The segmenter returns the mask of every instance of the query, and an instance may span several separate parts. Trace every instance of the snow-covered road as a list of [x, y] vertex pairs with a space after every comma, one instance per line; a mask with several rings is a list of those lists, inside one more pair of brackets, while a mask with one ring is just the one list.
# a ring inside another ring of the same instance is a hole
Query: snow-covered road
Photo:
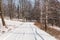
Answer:
[[56, 40], [56, 39], [47, 33], [42, 30], [38, 28], [34, 25], [33, 24], [35, 23], [31, 22], [24, 22], [20, 23], [16, 22], [19, 23], [17, 25], [14, 23], [16, 27], [15, 29], [5, 33], [2, 35], [0, 35], [0, 40]]

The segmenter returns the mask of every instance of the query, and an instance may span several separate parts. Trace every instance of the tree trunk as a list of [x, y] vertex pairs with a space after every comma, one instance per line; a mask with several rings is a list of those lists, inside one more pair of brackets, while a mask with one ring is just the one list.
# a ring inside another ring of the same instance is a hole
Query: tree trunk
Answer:
[[4, 18], [2, 13], [1, 12], [1, 17], [3, 25], [3, 26], [7, 26], [5, 24]]
[[10, 16], [9, 14], [11, 20], [13, 16], [13, 14], [12, 3], [13, 0], [8, 0], [8, 2], [9, 12]]
[[2, 11], [2, 0], [0, 0], [0, 14], [2, 21], [3, 27], [4, 25], [6, 29], [7, 28], [5, 23]]
[[46, 13], [45, 18], [45, 31], [47, 31], [47, 27], [48, 21], [48, 7], [49, 3], [48, 5], [49, 0], [46, 0], [46, 4], [45, 2], [46, 6], [46, 11], [45, 15]]

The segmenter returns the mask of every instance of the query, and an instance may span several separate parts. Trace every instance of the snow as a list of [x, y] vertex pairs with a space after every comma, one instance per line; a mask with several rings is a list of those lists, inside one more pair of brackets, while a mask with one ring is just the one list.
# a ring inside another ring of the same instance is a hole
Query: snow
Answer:
[[[8, 29], [6, 29], [2, 26], [1, 22], [0, 25], [1, 23], [0, 28], [1, 26], [0, 30], [3, 30], [3, 28], [5, 32], [6, 31], [7, 32], [3, 33], [0, 32], [1, 33], [0, 38], [0, 40], [56, 40], [54, 37], [42, 30], [38, 28], [34, 25], [34, 22], [21, 22], [17, 21], [5, 20], [7, 25]], [[8, 30], [11, 29], [13, 30], [7, 31], [5, 30]]]
[[60, 31], [60, 27], [59, 27], [55, 25], [51, 26], [50, 24], [49, 27], [54, 29], [58, 31]]

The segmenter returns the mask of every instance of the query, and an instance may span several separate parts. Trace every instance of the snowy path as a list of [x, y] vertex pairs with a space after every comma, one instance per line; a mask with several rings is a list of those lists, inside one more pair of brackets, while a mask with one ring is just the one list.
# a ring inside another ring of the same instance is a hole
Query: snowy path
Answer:
[[7, 32], [4, 34], [0, 36], [0, 40], [57, 40], [55, 38], [51, 36], [47, 33], [41, 30], [34, 25], [33, 24], [32, 22], [26, 22], [22, 23], [20, 26], [20, 24], [16, 25], [17, 28], [9, 32]]

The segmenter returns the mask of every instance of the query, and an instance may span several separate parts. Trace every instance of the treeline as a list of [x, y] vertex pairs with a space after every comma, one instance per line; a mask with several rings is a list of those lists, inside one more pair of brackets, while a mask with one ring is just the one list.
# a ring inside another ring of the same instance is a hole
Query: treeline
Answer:
[[9, 17], [11, 19], [15, 18], [22, 19], [31, 20], [35, 20], [44, 24], [47, 23], [45, 24], [50, 24], [60, 26], [60, 2], [57, 0], [32, 0], [34, 1], [30, 0], [3, 0], [2, 3], [2, 13], [3, 13], [5, 17]]

